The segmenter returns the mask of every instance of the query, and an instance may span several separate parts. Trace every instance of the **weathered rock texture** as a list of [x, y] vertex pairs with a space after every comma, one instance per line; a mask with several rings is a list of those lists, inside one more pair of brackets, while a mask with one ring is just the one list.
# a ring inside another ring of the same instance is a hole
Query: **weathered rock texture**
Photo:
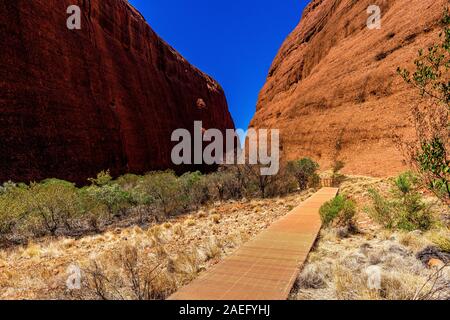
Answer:
[[[284, 159], [295, 159], [306, 155], [319, 161], [323, 169], [328, 169], [336, 158], [347, 163], [344, 172], [377, 176], [393, 175], [407, 168], [392, 139], [395, 134], [410, 139], [414, 132], [409, 117], [410, 104], [417, 98], [417, 92], [407, 87], [396, 73], [397, 66], [412, 67], [419, 48], [427, 46], [437, 39], [439, 21], [442, 16], [445, 0], [313, 0], [304, 11], [301, 22], [284, 43], [271, 67], [267, 81], [260, 94], [256, 114], [250, 126], [281, 129]], [[366, 25], [368, 5], [379, 4], [382, 14], [382, 30], [369, 30]]]
[[[0, 3], [0, 180], [28, 181], [53, 177], [62, 178], [81, 183], [101, 170], [110, 169], [113, 174], [136, 173], [173, 167], [170, 159], [172, 131], [177, 128], [193, 128], [193, 120], [202, 120], [205, 128], [214, 127], [222, 130], [234, 127], [223, 91], [215, 81], [195, 68], [155, 34], [139, 13], [124, 0], [7, 0]], [[66, 28], [67, 6], [78, 3], [82, 12], [82, 29], [70, 31]]]

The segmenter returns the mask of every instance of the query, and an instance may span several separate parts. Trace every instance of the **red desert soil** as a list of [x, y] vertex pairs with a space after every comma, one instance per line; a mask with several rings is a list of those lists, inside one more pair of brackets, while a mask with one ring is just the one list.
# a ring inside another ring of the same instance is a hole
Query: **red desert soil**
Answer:
[[[30, 1], [0, 1], [0, 8], [0, 170], [0, 181], [27, 181], [55, 177], [82, 183], [102, 170], [110, 169], [113, 174], [140, 173], [172, 167], [171, 157], [171, 134], [175, 128], [193, 128], [194, 120], [201, 120], [205, 128], [213, 127], [222, 130], [234, 127], [223, 91], [219, 84], [190, 64], [154, 32], [141, 15], [124, 0], [34, 0]], [[82, 12], [81, 30], [68, 30], [66, 9], [73, 4], [79, 5]]]
[[[260, 94], [256, 114], [250, 126], [261, 128], [280, 128], [284, 155], [289, 160], [307, 156], [318, 159], [323, 169], [329, 169], [335, 158], [347, 163], [343, 173], [376, 176], [390, 176], [404, 170], [406, 166], [392, 139], [395, 134], [408, 139], [412, 137], [413, 129], [408, 119], [410, 107], [418, 93], [404, 85], [396, 70], [399, 66], [412, 68], [418, 49], [430, 45], [438, 36], [438, 26], [446, 0], [394, 0], [384, 1], [362, 0], [313, 0], [304, 11], [300, 24], [288, 37], [274, 60], [265, 85]], [[382, 17], [381, 30], [369, 30], [366, 25], [368, 5], [380, 5]]]

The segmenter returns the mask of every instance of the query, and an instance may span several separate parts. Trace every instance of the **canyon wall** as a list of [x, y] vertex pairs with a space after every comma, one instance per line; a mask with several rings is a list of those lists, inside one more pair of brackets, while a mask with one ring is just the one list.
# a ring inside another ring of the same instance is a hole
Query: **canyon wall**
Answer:
[[[410, 108], [417, 100], [418, 92], [406, 86], [396, 72], [398, 66], [412, 68], [419, 48], [425, 48], [438, 38], [440, 19], [447, 1], [423, 0], [313, 0], [306, 8], [300, 23], [284, 42], [270, 69], [267, 81], [259, 96], [256, 114], [250, 127], [263, 128], [277, 128], [281, 130], [283, 154], [285, 161], [307, 156], [319, 161], [323, 170], [329, 169], [337, 159], [346, 162], [345, 173], [379, 176], [390, 176], [408, 168], [407, 164], [393, 140], [396, 135], [409, 140], [415, 136], [410, 117]], [[369, 30], [366, 23], [369, 16], [366, 9], [371, 5], [378, 5], [382, 11], [381, 29]]]
[[[152, 30], [141, 15], [125, 0], [7, 0], [0, 3], [0, 180], [27, 181], [54, 177], [82, 183], [100, 171], [108, 169], [115, 175], [131, 172], [138, 173], [159, 169], [174, 168], [171, 161], [171, 133], [176, 128], [193, 128], [194, 120], [202, 120], [204, 128], [217, 128], [221, 130], [234, 127], [223, 91], [217, 82], [191, 65]], [[66, 26], [68, 5], [79, 5], [82, 13], [81, 30], [69, 30]]]

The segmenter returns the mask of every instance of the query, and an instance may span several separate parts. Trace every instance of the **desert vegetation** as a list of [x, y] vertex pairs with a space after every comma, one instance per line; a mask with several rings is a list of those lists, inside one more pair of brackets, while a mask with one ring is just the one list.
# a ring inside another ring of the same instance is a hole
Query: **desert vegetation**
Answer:
[[[311, 177], [316, 174], [318, 167], [305, 173], [306, 183], [298, 185], [295, 177], [285, 166], [278, 176], [267, 179], [259, 174], [259, 167], [243, 166], [224, 166], [212, 174], [188, 173], [178, 176], [170, 171], [149, 173], [142, 176], [129, 174], [113, 179], [108, 171], [101, 172], [84, 187], [78, 187], [66, 181], [54, 179], [28, 184], [8, 182], [0, 187], [0, 267], [2, 275], [0, 281], [3, 297], [36, 298], [51, 297], [75, 299], [163, 299], [194, 278], [210, 264], [228, 253], [240, 243], [267, 227], [276, 219], [289, 211], [313, 192], [308, 188], [316, 186]], [[83, 281], [81, 290], [69, 291], [66, 284], [67, 270], [73, 262], [80, 267]], [[39, 282], [28, 285], [31, 276], [39, 278]], [[21, 292], [19, 287], [29, 288], [29, 293]], [[55, 268], [57, 276], [53, 278], [51, 268]]]
[[[0, 299], [116, 299], [120, 300], [137, 299], [161, 299], [165, 298], [231, 253], [242, 244], [261, 232], [311, 195], [315, 191], [311, 189], [280, 197], [265, 199], [260, 197], [252, 199], [246, 198], [214, 201], [180, 215], [174, 215], [158, 222], [154, 221], [148, 225], [112, 226], [103, 232], [76, 237], [63, 236], [42, 238], [30, 240], [27, 244], [0, 249]], [[81, 287], [77, 290], [69, 290], [67, 286], [68, 279], [73, 265], [81, 270]]]
[[[152, 172], [142, 176], [128, 174], [114, 180], [108, 171], [100, 172], [95, 178], [89, 179], [90, 185], [80, 188], [66, 181], [52, 179], [30, 184], [7, 182], [0, 187], [0, 245], [5, 246], [25, 243], [30, 239], [48, 236], [79, 236], [90, 233], [97, 233], [114, 225], [146, 225], [188, 212], [215, 201], [223, 201], [242, 198], [275, 197], [318, 185], [317, 175], [318, 165], [310, 159], [303, 159], [288, 167], [296, 170], [284, 168], [277, 176], [261, 176], [259, 166], [230, 166], [220, 168], [217, 172], [205, 175], [198, 172], [189, 173], [179, 176], [170, 171], [162, 172]], [[308, 166], [297, 166], [304, 162]]]
[[[256, 181], [251, 184], [245, 179], [251, 179], [242, 168], [222, 168], [209, 176], [194, 172], [179, 177], [170, 172], [159, 172], [141, 176], [128, 175], [114, 180], [105, 171], [92, 180], [89, 186], [78, 188], [66, 182], [53, 180], [34, 185], [4, 184], [2, 191], [3, 200], [11, 199], [38, 187], [45, 191], [64, 190], [67, 194], [56, 197], [54, 193], [49, 193], [53, 201], [46, 200], [30, 207], [45, 209], [46, 218], [32, 210], [37, 227], [31, 228], [32, 219], [22, 228], [29, 236], [24, 244], [6, 246], [0, 250], [0, 285], [2, 298], [11, 299], [61, 298], [66, 299], [165, 299], [179, 288], [188, 283], [313, 194], [314, 188], [286, 194], [285, 188], [279, 196], [263, 197]], [[348, 176], [341, 186], [341, 193], [337, 198], [325, 204], [320, 211], [324, 226], [316, 247], [311, 253], [291, 296], [295, 299], [439, 299], [447, 296], [448, 283], [449, 235], [448, 207], [437, 198], [422, 192], [420, 181], [410, 172], [395, 178], [383, 179]], [[367, 268], [375, 265], [383, 269], [381, 290], [367, 289]], [[81, 287], [77, 290], [68, 290], [67, 282], [71, 265], [81, 269]], [[63, 215], [58, 215], [61, 200], [71, 201]], [[379, 201], [387, 205], [389, 214], [379, 215]], [[17, 224], [4, 230], [15, 230]], [[298, 180], [292, 175], [290, 184]], [[80, 233], [80, 224], [87, 228]], [[21, 201], [27, 208], [30, 203]]]
[[427, 231], [431, 228], [434, 222], [432, 211], [433, 203], [425, 203], [420, 194], [415, 183], [416, 179], [411, 173], [404, 173], [394, 180], [393, 187], [390, 191], [391, 197], [383, 197], [376, 189], [370, 189], [369, 192], [373, 202], [373, 206], [369, 210], [369, 215], [377, 222], [386, 228], [391, 229], [399, 229], [407, 231], [412, 231], [416, 230]]
[[419, 50], [418, 56], [415, 62], [415, 70], [411, 71], [404, 68], [398, 68], [398, 72], [407, 84], [417, 88], [419, 95], [418, 103], [412, 107], [412, 117], [416, 132], [416, 139], [412, 142], [406, 142], [399, 139], [399, 144], [403, 149], [411, 163], [420, 174], [422, 181], [426, 187], [445, 202], [450, 203], [450, 170], [449, 149], [450, 124], [449, 120], [450, 104], [450, 88], [448, 80], [450, 65], [450, 17], [448, 7], [444, 12], [441, 22], [441, 31], [439, 35], [440, 41], [424, 49]]
[[[299, 276], [291, 295], [291, 299], [318, 299], [409, 300], [448, 299], [450, 295], [450, 253], [448, 246], [450, 235], [449, 223], [450, 213], [447, 205], [435, 196], [425, 193], [419, 177], [407, 172], [394, 178], [386, 179], [359, 177], [348, 177], [341, 187], [341, 193], [337, 198], [325, 204], [320, 211], [324, 227], [316, 244]], [[368, 285], [370, 276], [373, 271], [380, 272], [380, 287], [372, 288]]]

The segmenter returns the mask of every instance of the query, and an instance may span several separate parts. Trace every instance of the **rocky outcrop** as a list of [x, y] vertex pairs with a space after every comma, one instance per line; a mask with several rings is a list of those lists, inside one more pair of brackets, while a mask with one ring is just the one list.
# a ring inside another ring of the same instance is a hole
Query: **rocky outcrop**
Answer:
[[[408, 117], [411, 103], [417, 98], [417, 92], [405, 86], [396, 72], [398, 66], [412, 66], [419, 48], [428, 46], [437, 38], [439, 21], [447, 1], [421, 0], [313, 0], [304, 11], [300, 24], [289, 36], [283, 45], [273, 63], [266, 83], [260, 94], [256, 114], [250, 126], [281, 129], [284, 159], [295, 159], [306, 155], [319, 161], [323, 169], [328, 169], [336, 159], [346, 162], [345, 173], [387, 176], [406, 169], [406, 163], [393, 141], [395, 134], [410, 140], [414, 131]], [[366, 23], [368, 18], [367, 7], [376, 4], [382, 9], [381, 30], [368, 30]]]
[[[213, 127], [222, 130], [234, 127], [223, 91], [215, 81], [194, 67], [155, 34], [139, 13], [124, 0], [16, 0], [0, 1], [0, 180], [25, 181], [56, 177], [81, 183], [101, 170], [109, 169], [116, 175], [128, 172], [141, 173], [151, 170], [173, 168], [171, 160], [171, 133], [176, 128], [193, 128], [193, 120], [202, 120], [205, 128]], [[81, 30], [69, 30], [66, 26], [68, 5], [80, 5], [82, 16]]]

